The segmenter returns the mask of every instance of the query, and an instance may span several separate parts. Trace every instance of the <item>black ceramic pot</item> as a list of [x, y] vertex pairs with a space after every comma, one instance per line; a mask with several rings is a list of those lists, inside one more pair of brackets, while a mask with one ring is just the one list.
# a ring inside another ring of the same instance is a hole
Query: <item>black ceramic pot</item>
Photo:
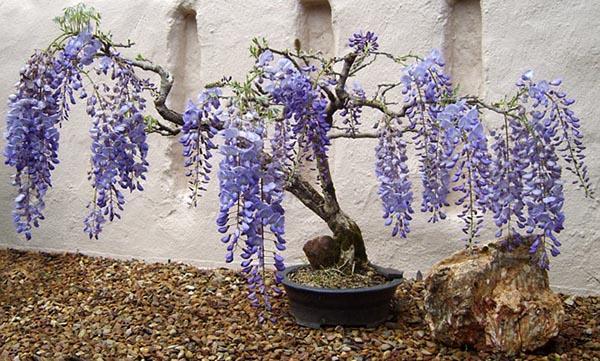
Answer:
[[287, 276], [303, 265], [287, 267], [283, 273], [284, 277], [283, 284], [287, 294], [291, 312], [299, 325], [314, 328], [319, 328], [324, 325], [360, 326], [373, 327], [388, 320], [390, 316], [391, 302], [397, 287], [402, 281], [402, 271], [372, 266], [390, 282], [372, 287], [339, 289], [319, 288], [306, 286], [293, 282]]

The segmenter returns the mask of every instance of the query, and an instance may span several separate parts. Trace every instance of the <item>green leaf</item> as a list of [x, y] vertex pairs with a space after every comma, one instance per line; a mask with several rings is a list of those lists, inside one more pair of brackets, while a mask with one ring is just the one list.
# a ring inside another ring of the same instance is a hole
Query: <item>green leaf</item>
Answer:
[[54, 18], [54, 22], [58, 24], [59, 28], [65, 33], [72, 34], [77, 34], [86, 28], [86, 27], [94, 25], [95, 28], [98, 28], [100, 24], [101, 16], [99, 12], [94, 8], [82, 3], [80, 3], [74, 6], [65, 8], [62, 15]]

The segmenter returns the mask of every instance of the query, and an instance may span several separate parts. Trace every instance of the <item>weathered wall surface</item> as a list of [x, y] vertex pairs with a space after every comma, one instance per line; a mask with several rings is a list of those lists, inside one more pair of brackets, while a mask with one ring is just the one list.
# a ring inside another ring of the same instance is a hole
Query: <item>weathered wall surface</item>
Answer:
[[[103, 14], [103, 28], [111, 29], [117, 39], [133, 39], [137, 47], [129, 55], [140, 53], [168, 67], [176, 76], [176, 88], [170, 103], [180, 110], [188, 97], [193, 97], [203, 84], [227, 74], [239, 77], [252, 64], [246, 50], [253, 36], [266, 36], [275, 47], [292, 47], [295, 37], [330, 54], [343, 54], [348, 36], [357, 29], [370, 29], [379, 34], [382, 48], [397, 53], [413, 52], [423, 54], [434, 48], [444, 49], [453, 75], [466, 89], [491, 99], [511, 90], [514, 82], [523, 71], [533, 68], [538, 76], [548, 78], [563, 77], [565, 86], [578, 101], [574, 107], [582, 119], [587, 139], [590, 171], [597, 187], [600, 176], [600, 111], [596, 105], [600, 94], [600, 3], [593, 1], [441, 0], [391, 0], [371, 1], [345, 0], [243, 0], [218, 1], [152, 0], [110, 1], [88, 1]], [[185, 205], [186, 189], [177, 140], [151, 135], [151, 171], [144, 192], [131, 195], [122, 220], [107, 226], [100, 240], [89, 241], [82, 231], [82, 222], [91, 191], [86, 178], [90, 141], [87, 135], [89, 121], [79, 107], [61, 132], [61, 164], [54, 174], [54, 188], [48, 193], [47, 219], [29, 242], [15, 237], [10, 214], [15, 193], [10, 184], [11, 169], [0, 165], [0, 247], [26, 248], [56, 251], [80, 251], [88, 254], [165, 261], [169, 259], [210, 267], [223, 266], [224, 247], [220, 244], [214, 225], [217, 208], [217, 184], [213, 181], [199, 208], [191, 209]], [[336, 140], [331, 153], [332, 168], [342, 205], [362, 226], [371, 259], [377, 263], [406, 270], [408, 275], [426, 269], [439, 259], [461, 248], [460, 224], [454, 219], [440, 224], [427, 224], [425, 215], [417, 215], [409, 239], [394, 239], [382, 223], [373, 168], [374, 142], [370, 140], [349, 141]], [[591, 277], [600, 277], [600, 215], [597, 202], [584, 200], [580, 193], [568, 185], [566, 211], [568, 218], [561, 255], [552, 265], [551, 280], [557, 289], [580, 293], [600, 293], [600, 284]], [[0, 99], [6, 99], [11, 92], [19, 70], [33, 49], [46, 46], [58, 34], [51, 18], [76, 1], [24, 0], [3, 0], [0, 4]], [[288, 238], [291, 246], [287, 254], [289, 262], [302, 262], [301, 247], [305, 239], [328, 232], [325, 225], [290, 196], [287, 202]], [[378, 81], [399, 79], [399, 68], [376, 66], [369, 76], [360, 79], [367, 89]], [[6, 113], [5, 103], [0, 101], [0, 113]], [[366, 112], [365, 120], [374, 114]]]

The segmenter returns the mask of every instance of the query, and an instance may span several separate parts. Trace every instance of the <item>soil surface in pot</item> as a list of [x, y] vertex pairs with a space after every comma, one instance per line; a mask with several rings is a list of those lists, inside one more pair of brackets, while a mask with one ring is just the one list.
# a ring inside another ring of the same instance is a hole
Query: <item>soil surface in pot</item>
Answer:
[[352, 274], [347, 274], [335, 268], [319, 269], [315, 269], [308, 265], [296, 270], [288, 275], [290, 280], [301, 285], [320, 288], [340, 289], [351, 288], [359, 288], [377, 286], [389, 282], [384, 276], [380, 274], [373, 268], [369, 266], [355, 270]]

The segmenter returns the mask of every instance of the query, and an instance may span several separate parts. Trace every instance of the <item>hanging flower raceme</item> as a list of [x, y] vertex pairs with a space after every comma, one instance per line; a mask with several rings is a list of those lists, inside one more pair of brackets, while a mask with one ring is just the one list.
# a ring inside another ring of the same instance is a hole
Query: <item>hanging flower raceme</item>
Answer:
[[439, 52], [433, 51], [430, 55], [405, 69], [405, 74], [402, 78], [404, 99], [406, 115], [410, 123], [409, 128], [416, 130], [415, 140], [416, 148], [420, 153], [420, 164], [419, 168], [424, 190], [421, 211], [433, 213], [429, 221], [435, 222], [446, 217], [442, 208], [448, 205], [447, 198], [450, 191], [450, 180], [449, 169], [443, 165], [448, 161], [443, 148], [443, 136], [440, 131], [438, 116], [443, 109], [445, 99], [453, 95], [450, 81], [443, 71], [444, 63]]
[[[284, 174], [278, 162], [267, 163], [263, 152], [266, 131], [262, 122], [253, 114], [248, 113], [242, 117], [232, 116], [221, 133], [225, 143], [218, 149], [224, 157], [219, 166], [220, 204], [220, 212], [217, 220], [218, 230], [226, 235], [221, 240], [227, 244], [226, 262], [232, 262], [237, 250], [242, 260], [243, 271], [247, 276], [249, 291], [249, 298], [254, 306], [263, 306], [268, 313], [272, 308], [270, 296], [281, 292], [277, 286], [267, 287], [264, 278], [267, 254], [272, 253], [274, 266], [279, 272], [284, 270], [283, 258], [277, 252], [285, 250], [284, 227], [284, 211], [281, 203], [283, 199]], [[270, 238], [276, 249], [267, 249], [267, 243]], [[276, 284], [281, 281], [281, 275], [276, 273]], [[245, 242], [240, 246], [240, 239]], [[261, 319], [265, 316], [261, 313]]]
[[566, 169], [576, 175], [579, 186], [584, 190], [586, 196], [593, 197], [593, 192], [590, 182], [588, 168], [585, 162], [583, 136], [579, 119], [570, 107], [576, 102], [560, 89], [562, 81], [558, 79], [551, 81], [542, 80], [537, 83], [533, 81], [533, 71], [527, 71], [516, 84], [524, 93], [521, 99], [525, 102], [530, 101], [530, 115], [539, 121], [545, 128], [544, 136], [552, 138], [552, 145], [557, 148], [557, 153], [567, 164]]
[[353, 136], [358, 132], [358, 129], [361, 124], [362, 106], [355, 104], [355, 99], [366, 100], [366, 93], [360, 84], [356, 80], [353, 84], [351, 94], [356, 98], [350, 98], [347, 103], [345, 108], [340, 111], [340, 116], [342, 116], [342, 123], [347, 126], [345, 132]]
[[554, 257], [560, 253], [558, 248], [561, 244], [556, 235], [562, 230], [565, 217], [562, 209], [564, 201], [563, 186], [561, 179], [561, 170], [554, 146], [550, 143], [550, 139], [536, 139], [532, 142], [528, 142], [526, 150], [530, 160], [530, 164], [523, 174], [523, 196], [527, 209], [525, 229], [528, 234], [534, 235], [534, 240], [531, 246], [531, 253], [536, 254], [541, 267], [548, 268], [547, 247]]
[[92, 140], [91, 170], [88, 174], [94, 188], [94, 199], [88, 206], [90, 212], [84, 221], [84, 230], [92, 237], [96, 237], [106, 221], [118, 217], [124, 203], [123, 189], [143, 189], [140, 183], [147, 169], [146, 157], [148, 149], [142, 112], [145, 107], [145, 100], [141, 92], [153, 86], [146, 80], [139, 79], [133, 71], [133, 66], [116, 52], [109, 48], [109, 54], [104, 54], [96, 71], [98, 75], [111, 75], [111, 84], [89, 82], [94, 95], [88, 96], [83, 79], [88, 73], [99, 53], [102, 43], [95, 37], [92, 27], [86, 26], [78, 33], [67, 38], [62, 46], [57, 46], [52, 51], [38, 52], [33, 55], [24, 70], [15, 95], [10, 98], [9, 108], [6, 156], [8, 164], [16, 168], [15, 183], [19, 189], [14, 215], [17, 231], [30, 238], [32, 225], [37, 226], [43, 217], [44, 196], [51, 183], [51, 172], [58, 161], [58, 125], [60, 121], [68, 119], [70, 105], [76, 103], [76, 98], [87, 98], [87, 113], [93, 118], [90, 133]]
[[492, 164], [492, 177], [493, 181], [490, 202], [490, 207], [493, 212], [493, 219], [498, 229], [495, 235], [499, 237], [505, 236], [509, 243], [519, 243], [522, 238], [519, 230], [525, 222], [523, 212], [525, 206], [523, 196], [523, 174], [529, 163], [528, 159], [523, 157], [527, 154], [524, 148], [530, 135], [526, 127], [518, 119], [505, 117], [503, 126], [492, 134], [494, 141], [491, 147], [493, 151]]
[[82, 99], [87, 97], [82, 76], [84, 68], [92, 64], [95, 56], [101, 47], [101, 42], [92, 35], [92, 30], [89, 26], [76, 35], [68, 38], [63, 49], [55, 55], [54, 67], [63, 77], [61, 88], [62, 119], [67, 120], [70, 106], [76, 104], [75, 93], [79, 92], [78, 97]]
[[30, 58], [25, 66], [21, 71], [20, 80], [16, 87], [16, 92], [9, 97], [8, 108], [6, 138], [7, 142], [4, 154], [6, 158], [6, 164], [15, 168], [14, 183], [18, 190], [13, 213], [13, 219], [17, 233], [23, 233], [30, 240], [32, 226], [39, 227], [39, 220], [44, 219], [43, 212], [45, 205], [44, 199], [47, 191], [51, 184], [51, 173], [58, 162], [59, 134], [58, 127], [62, 112], [62, 95], [60, 91], [64, 76], [55, 70], [53, 57], [48, 52], [36, 52]]
[[380, 184], [378, 193], [381, 199], [384, 210], [385, 225], [389, 225], [393, 224], [392, 236], [398, 234], [405, 238], [410, 230], [409, 225], [412, 218], [413, 211], [412, 206], [413, 195], [409, 178], [409, 170], [406, 163], [408, 159], [406, 152], [406, 143], [402, 138], [402, 134], [398, 128], [400, 124], [395, 118], [381, 127], [378, 134], [379, 142], [376, 148], [376, 162], [375, 171]]
[[522, 94], [521, 98], [524, 115], [519, 121], [523, 123], [512, 127], [514, 132], [519, 132], [521, 142], [515, 155], [526, 167], [522, 166], [522, 196], [527, 212], [519, 224], [532, 238], [531, 253], [535, 255], [540, 267], [549, 268], [548, 250], [554, 256], [558, 255], [561, 243], [556, 236], [563, 229], [565, 216], [562, 209], [564, 202], [563, 183], [561, 179], [562, 170], [559, 161], [559, 154], [566, 162], [570, 170], [577, 175], [580, 186], [585, 189], [586, 195], [592, 195], [581, 143], [582, 136], [579, 127], [579, 121], [568, 107], [574, 102], [558, 89], [560, 81], [542, 81], [535, 83], [532, 79], [532, 72], [526, 72], [517, 84]]
[[275, 104], [284, 106], [284, 122], [288, 122], [291, 132], [290, 141], [297, 142], [303, 152], [310, 161], [318, 157], [327, 157], [327, 151], [330, 141], [327, 134], [331, 127], [327, 119], [326, 111], [328, 100], [319, 90], [314, 88], [309, 75], [314, 68], [298, 69], [289, 59], [283, 58], [278, 59], [276, 64], [271, 65], [273, 54], [267, 50], [260, 55], [257, 65], [264, 72], [258, 82], [265, 91], [270, 94]]
[[193, 206], [197, 206], [198, 199], [201, 195], [201, 192], [206, 191], [205, 185], [210, 179], [209, 175], [212, 167], [208, 160], [212, 157], [212, 152], [216, 147], [212, 140], [217, 131], [216, 127], [224, 122], [219, 118], [228, 115], [223, 113], [220, 102], [221, 90], [218, 88], [211, 88], [202, 92], [198, 98], [198, 105], [190, 101], [183, 115], [182, 135], [179, 141], [183, 146], [184, 166], [187, 168], [186, 175], [190, 179], [189, 184], [191, 192], [190, 201]]
[[147, 80], [138, 78], [130, 64], [121, 58], [118, 53], [114, 53], [109, 57], [103, 59], [97, 72], [109, 74], [114, 83], [113, 86], [92, 84], [94, 88], [94, 95], [90, 96], [87, 103], [87, 113], [92, 119], [90, 134], [92, 141], [91, 171], [87, 174], [94, 190], [94, 197], [88, 205], [89, 213], [84, 222], [84, 229], [90, 237], [97, 238], [102, 229], [103, 223], [119, 218], [126, 199], [121, 190], [144, 190], [141, 181], [145, 179], [148, 165], [147, 158], [148, 149], [143, 112], [146, 106], [142, 91], [152, 86]]
[[487, 145], [487, 140], [483, 125], [479, 118], [478, 110], [474, 107], [468, 107], [465, 101], [460, 101], [449, 105], [437, 116], [444, 133], [444, 151], [446, 160], [443, 166], [447, 169], [453, 169], [452, 190], [463, 193], [454, 203], [464, 208], [458, 216], [466, 223], [462, 230], [467, 236], [467, 241], [470, 245], [479, 234], [483, 222], [483, 218], [490, 200], [491, 182], [491, 160]]

